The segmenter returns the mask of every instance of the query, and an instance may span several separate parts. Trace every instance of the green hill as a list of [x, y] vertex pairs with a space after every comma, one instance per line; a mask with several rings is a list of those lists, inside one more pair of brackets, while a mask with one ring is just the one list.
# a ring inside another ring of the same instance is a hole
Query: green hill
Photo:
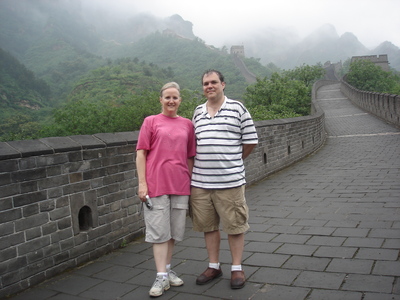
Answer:
[[[225, 49], [218, 49], [207, 45], [190, 32], [187, 22], [176, 16], [168, 22], [168, 26], [176, 26], [177, 31], [171, 30], [166, 31], [144, 32], [141, 23], [148, 24], [149, 20], [139, 18], [130, 22], [135, 24], [134, 28], [127, 28], [117, 36], [127, 35], [128, 30], [133, 42], [110, 41], [110, 30], [105, 35], [82, 15], [78, 1], [14, 0], [1, 0], [0, 5], [0, 44], [2, 57], [0, 89], [1, 93], [0, 140], [36, 138], [46, 135], [69, 133], [51, 124], [63, 108], [71, 108], [74, 103], [95, 104], [106, 103], [118, 107], [147, 92], [157, 91], [164, 82], [176, 81], [194, 97], [199, 97], [197, 91], [201, 89], [200, 76], [206, 69], [213, 68], [221, 70], [225, 75], [227, 82], [226, 92], [228, 96], [241, 100], [248, 84], [235, 66], [232, 58]], [[273, 71], [261, 65], [256, 59], [244, 59], [250, 71], [261, 77], [269, 76]], [[90, 130], [116, 130], [115, 126], [105, 126]]]

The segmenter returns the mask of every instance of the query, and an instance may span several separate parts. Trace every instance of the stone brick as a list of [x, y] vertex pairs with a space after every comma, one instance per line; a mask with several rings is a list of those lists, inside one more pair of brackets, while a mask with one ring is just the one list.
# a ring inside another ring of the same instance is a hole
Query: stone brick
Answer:
[[15, 259], [17, 256], [17, 252], [16, 247], [9, 247], [5, 249], [2, 249], [0, 252], [0, 262], [3, 262], [8, 260]]
[[39, 205], [40, 204], [37, 203], [33, 204], [23, 207], [23, 217], [28, 218], [26, 217], [32, 216], [39, 213]]
[[18, 232], [26, 230], [33, 227], [40, 226], [49, 222], [49, 217], [47, 213], [41, 213], [39, 214], [30, 216], [26, 218], [22, 218], [15, 221], [15, 228], [16, 232]]
[[57, 199], [56, 200], [56, 208], [59, 208], [64, 207], [69, 205], [69, 200], [68, 196], [63, 196], [65, 197], [61, 197]]
[[47, 212], [51, 211], [55, 209], [55, 201], [53, 200], [47, 200], [39, 202], [40, 212]]
[[399, 254], [399, 250], [397, 249], [380, 249], [366, 248], [362, 248], [361, 250], [360, 248], [356, 255], [356, 258], [365, 259], [383, 260], [396, 261], [398, 258]]
[[82, 181], [83, 178], [82, 173], [73, 173], [69, 175], [69, 179], [70, 183], [75, 183], [81, 181]]
[[43, 190], [56, 187], [67, 185], [69, 183], [69, 179], [68, 175], [59, 175], [61, 176], [56, 176], [48, 177], [38, 182], [40, 190]]
[[63, 206], [65, 207], [56, 208], [56, 209], [49, 212], [50, 220], [53, 221], [57, 221], [63, 218], [71, 216], [70, 215], [70, 208], [67, 206]]
[[38, 191], [38, 184], [36, 180], [34, 181], [23, 182], [20, 184], [21, 194], [34, 192]]
[[67, 163], [69, 161], [68, 159], [68, 155], [63, 153], [61, 154], [56, 154], [44, 156], [39, 156], [36, 158], [38, 167], [46, 167], [54, 165], [59, 165]]
[[10, 272], [11, 272], [14, 270], [19, 270], [23, 268], [27, 265], [27, 262], [26, 257], [22, 257], [20, 256], [13, 259], [9, 260], [5, 262], [0, 262], [0, 274], [4, 274]]
[[44, 257], [44, 253], [43, 249], [39, 249], [33, 252], [27, 253], [26, 258], [27, 256], [27, 261], [28, 265], [32, 263], [34, 263], [43, 259]]
[[388, 276], [377, 276], [371, 275], [353, 274], [349, 274], [342, 286], [343, 291], [344, 290], [357, 291], [370, 292], [387, 293], [391, 293], [392, 289], [392, 284], [395, 278]]
[[52, 223], [47, 223], [41, 226], [42, 230], [42, 232], [44, 236], [47, 235], [51, 234], [57, 231], [57, 224], [54, 222], [50, 222]]
[[21, 195], [14, 197], [14, 207], [18, 207], [34, 203], [47, 199], [47, 195], [46, 191], [39, 191], [37, 192], [30, 193], [22, 195]]
[[61, 230], [71, 227], [72, 225], [70, 216], [67, 217], [62, 219], [58, 221], [57, 222], [57, 226], [59, 230]]
[[[0, 173], [0, 187], [1, 186], [10, 184], [12, 182], [11, 179], [11, 174], [10, 172], [8, 173]], [[0, 172], [3, 170], [0, 169], [1, 170]], [[0, 195], [2, 195], [1, 192]], [[0, 167], [1, 169], [1, 165]]]
[[49, 269], [50, 269], [53, 264], [53, 259], [50, 257], [45, 257], [45, 258], [38, 261], [36, 261], [28, 265], [22, 270], [21, 271], [21, 277], [23, 278], [27, 278], [35, 274], [38, 274]]
[[22, 171], [13, 172], [12, 175], [12, 181], [15, 182], [21, 182], [26, 181], [37, 180], [42, 178], [46, 178], [46, 170], [43, 168], [36, 168], [38, 169]]
[[59, 253], [60, 253], [60, 248], [59, 243], [57, 243], [51, 242], [53, 243], [49, 245], [44, 247], [43, 249], [43, 253], [45, 257], [51, 257], [56, 254]]
[[95, 228], [88, 232], [88, 240], [90, 241], [98, 238], [102, 236], [104, 236], [111, 232], [111, 225], [109, 224], [105, 224], [105, 225]]
[[73, 235], [72, 228], [68, 228], [61, 230], [57, 230], [55, 233], [51, 234], [51, 242], [54, 243], [58, 243], [61, 241], [66, 240], [72, 237], [73, 237]]
[[57, 265], [68, 260], [70, 258], [69, 254], [70, 253], [65, 251], [53, 256], [54, 261], [55, 265]]
[[291, 258], [287, 260], [283, 266], [284, 268], [293, 269], [308, 270], [317, 271], [321, 271], [325, 270], [325, 269], [331, 260], [330, 258], [318, 258], [314, 257], [296, 256], [292, 256]]
[[328, 272], [347, 273], [370, 274], [371, 271], [373, 266], [374, 262], [373, 260], [353, 259], [345, 259], [333, 258], [327, 269]]
[[10, 234], [14, 233], [14, 223], [12, 222], [3, 222], [5, 223], [0, 223], [0, 237], [9, 235]]
[[337, 273], [318, 272], [308, 271], [302, 271], [293, 284], [293, 285], [297, 286], [314, 288], [315, 287], [330, 289], [338, 290], [346, 276], [345, 274]]
[[83, 178], [84, 180], [88, 180], [100, 177], [102, 177], [106, 176], [106, 168], [99, 168], [101, 169], [97, 169], [83, 172]]
[[10, 173], [15, 172], [19, 170], [18, 160], [12, 159], [8, 160], [0, 160], [0, 173], [7, 172], [5, 173]]
[[81, 181], [83, 182], [72, 183], [63, 187], [63, 193], [64, 195], [68, 195], [77, 193], [89, 190], [90, 188], [90, 182], [86, 181]]
[[58, 176], [62, 174], [63, 172], [63, 167], [61, 165], [57, 165], [55, 166], [51, 166], [47, 167], [46, 172], [47, 170], [47, 176], [49, 177]]
[[87, 150], [83, 152], [83, 159], [85, 160], [89, 160], [98, 159], [106, 156], [106, 150], [104, 149], [96, 149], [92, 150]]
[[27, 158], [22, 158], [19, 162], [20, 170], [24, 170], [33, 169], [37, 168], [36, 159], [35, 157], [25, 157]]
[[[9, 210], [13, 208], [13, 201], [11, 197], [9, 198], [2, 198], [0, 202], [0, 217], [1, 215], [1, 211]], [[1, 232], [0, 234], [1, 236]]]
[[21, 278], [20, 276], [20, 272], [19, 270], [15, 270], [17, 271], [9, 272], [7, 273], [2, 276], [2, 283], [6, 286], [19, 282]]
[[48, 198], [51, 199], [57, 198], [62, 196], [63, 195], [63, 191], [62, 187], [53, 187], [55, 188], [50, 188], [46, 191], [48, 191]]
[[0, 220], [2, 220], [2, 224], [3, 223], [11, 221], [14, 221], [20, 219], [22, 216], [22, 210], [17, 208], [18, 209], [14, 209], [3, 211], [5, 212], [0, 212]]
[[83, 157], [82, 159], [82, 154], [79, 150], [79, 152], [71, 152], [67, 154], [68, 156], [68, 160], [69, 162], [73, 162], [82, 161]]
[[5, 198], [6, 197], [8, 197], [20, 194], [20, 185], [17, 183], [13, 183], [15, 184], [3, 185], [5, 186], [0, 186], [0, 195]]

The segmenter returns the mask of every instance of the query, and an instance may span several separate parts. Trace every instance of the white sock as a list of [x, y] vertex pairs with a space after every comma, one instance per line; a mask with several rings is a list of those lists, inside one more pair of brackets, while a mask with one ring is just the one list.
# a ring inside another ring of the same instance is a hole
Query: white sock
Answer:
[[220, 267], [220, 263], [209, 263], [209, 268], [213, 268], [218, 270]]
[[157, 277], [162, 276], [165, 280], [168, 276], [168, 273], [161, 272], [157, 272]]
[[166, 267], [167, 272], [168, 274], [171, 270], [171, 264], [167, 264]]
[[231, 270], [232, 271], [242, 271], [242, 265], [232, 265]]

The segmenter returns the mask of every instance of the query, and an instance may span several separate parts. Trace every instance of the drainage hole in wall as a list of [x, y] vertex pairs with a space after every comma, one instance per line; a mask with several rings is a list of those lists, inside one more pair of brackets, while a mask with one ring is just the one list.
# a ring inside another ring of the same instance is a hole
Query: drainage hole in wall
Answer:
[[86, 231], [92, 228], [93, 224], [92, 217], [92, 213], [91, 208], [87, 206], [84, 206], [80, 209], [78, 217], [79, 219], [79, 229], [82, 231]]

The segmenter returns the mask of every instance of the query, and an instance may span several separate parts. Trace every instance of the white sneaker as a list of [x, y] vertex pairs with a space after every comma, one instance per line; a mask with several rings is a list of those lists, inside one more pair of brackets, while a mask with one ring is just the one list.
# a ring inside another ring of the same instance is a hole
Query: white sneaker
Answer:
[[171, 286], [182, 286], [184, 284], [183, 280], [179, 278], [175, 272], [171, 270], [171, 271], [168, 272], [168, 276], [169, 282]]
[[152, 287], [149, 292], [149, 295], [152, 297], [157, 297], [162, 295], [164, 291], [168, 290], [170, 288], [170, 284], [168, 278], [163, 278], [163, 276], [157, 276], [155, 282], [154, 282]]

